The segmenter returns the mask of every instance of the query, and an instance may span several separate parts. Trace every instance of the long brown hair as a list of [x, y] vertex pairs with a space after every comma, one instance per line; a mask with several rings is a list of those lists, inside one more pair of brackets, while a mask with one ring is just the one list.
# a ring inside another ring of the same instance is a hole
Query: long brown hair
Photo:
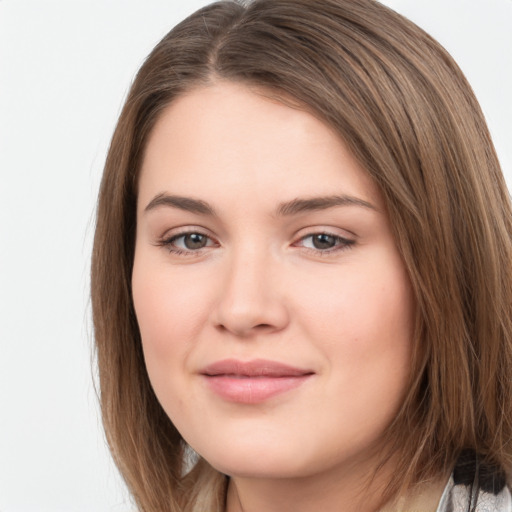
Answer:
[[372, 0], [256, 0], [252, 2], [222, 1], [201, 9], [174, 28], [153, 50], [137, 75], [123, 109], [109, 150], [100, 191], [92, 263], [92, 304], [104, 426], [111, 451], [141, 511], [223, 510], [224, 478], [200, 459], [189, 473], [185, 443], [155, 398], [146, 372], [131, 295], [131, 281], [136, 223], [136, 182], [148, 135], [163, 109], [184, 91], [222, 79], [259, 86], [281, 98], [292, 98], [335, 129], [382, 190], [400, 251], [414, 288], [417, 306], [415, 352], [410, 386], [402, 408], [385, 434], [386, 446], [393, 447], [382, 458], [393, 456], [397, 466], [387, 494], [396, 496], [403, 481], [406, 487], [438, 475], [450, 468], [463, 448], [477, 451], [484, 462], [505, 469], [509, 477], [512, 466], [512, 218], [509, 198], [482, 112], [464, 76], [447, 52], [422, 30], [398, 14]]

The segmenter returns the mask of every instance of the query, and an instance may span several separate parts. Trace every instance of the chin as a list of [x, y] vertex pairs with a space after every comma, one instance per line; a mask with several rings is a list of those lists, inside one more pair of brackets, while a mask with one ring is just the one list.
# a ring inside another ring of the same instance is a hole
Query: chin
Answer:
[[271, 457], [270, 458], [265, 454], [260, 453], [258, 457], [254, 458], [248, 456], [240, 457], [240, 461], [235, 457], [231, 457], [227, 460], [213, 459], [207, 461], [218, 471], [231, 477], [263, 479], [276, 479], [299, 478], [308, 476], [311, 470], [296, 464], [292, 461]]
[[195, 448], [209, 464], [220, 472], [232, 477], [257, 478], [289, 478], [306, 476], [311, 469], [311, 465], [300, 456], [300, 451], [295, 447], [287, 447], [285, 443], [275, 446], [267, 439], [260, 442], [253, 437], [245, 443], [240, 440], [226, 444], [220, 443], [213, 447], [199, 447]]
[[226, 444], [218, 443], [218, 447], [199, 447], [199, 452], [208, 463], [220, 472], [231, 477], [266, 479], [282, 479], [305, 478], [327, 471], [335, 467], [340, 463], [340, 459], [349, 464], [355, 455], [349, 449], [344, 456], [332, 449], [327, 453], [316, 453], [314, 444], [311, 440], [298, 446], [294, 443], [287, 443], [284, 439], [272, 441], [264, 438], [258, 439], [253, 436], [245, 442], [239, 440]]

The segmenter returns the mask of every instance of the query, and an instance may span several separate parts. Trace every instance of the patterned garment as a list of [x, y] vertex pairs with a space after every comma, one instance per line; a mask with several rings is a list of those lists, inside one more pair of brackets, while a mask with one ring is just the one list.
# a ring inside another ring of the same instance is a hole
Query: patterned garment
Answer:
[[507, 487], [505, 474], [497, 468], [480, 465], [478, 459], [473, 452], [465, 452], [461, 456], [443, 493], [436, 512], [512, 512], [512, 497], [509, 487]]
[[501, 491], [496, 494], [484, 491], [481, 489], [474, 493], [471, 486], [460, 484], [456, 485], [452, 475], [444, 491], [436, 512], [512, 512], [512, 499], [510, 491], [508, 487], [504, 487]]

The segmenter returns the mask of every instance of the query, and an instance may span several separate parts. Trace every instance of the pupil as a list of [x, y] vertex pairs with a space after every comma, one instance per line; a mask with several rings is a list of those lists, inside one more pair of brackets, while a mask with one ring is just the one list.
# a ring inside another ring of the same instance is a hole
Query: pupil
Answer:
[[316, 249], [328, 249], [334, 247], [335, 243], [335, 237], [331, 235], [325, 234], [318, 234], [313, 237], [313, 244]]
[[185, 236], [184, 243], [187, 249], [199, 249], [205, 247], [206, 243], [206, 237], [203, 235], [197, 233], [193, 233]]

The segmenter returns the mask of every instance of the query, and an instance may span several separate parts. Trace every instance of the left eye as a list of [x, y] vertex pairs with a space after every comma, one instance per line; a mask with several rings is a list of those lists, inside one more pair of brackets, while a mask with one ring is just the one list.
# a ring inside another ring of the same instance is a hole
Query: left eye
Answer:
[[300, 245], [307, 248], [319, 251], [326, 251], [337, 248], [344, 248], [352, 245], [354, 241], [339, 236], [326, 233], [316, 233], [303, 237], [300, 241]]

